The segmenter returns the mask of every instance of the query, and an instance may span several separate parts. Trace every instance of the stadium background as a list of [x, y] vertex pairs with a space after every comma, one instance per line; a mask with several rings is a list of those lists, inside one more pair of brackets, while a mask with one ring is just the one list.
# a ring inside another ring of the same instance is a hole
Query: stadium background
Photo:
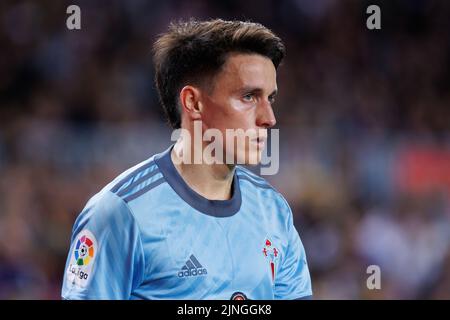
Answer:
[[[450, 2], [446, 1], [281, 1], [270, 0], [240, 1], [87, 1], [1, 1], [0, 9], [0, 299], [58, 299], [72, 224], [87, 200], [119, 172], [163, 149], [170, 143], [170, 129], [166, 124], [154, 90], [150, 48], [157, 34], [164, 32], [170, 20], [192, 17], [200, 18], [250, 19], [272, 28], [287, 44], [287, 57], [278, 74], [279, 95], [275, 107], [281, 139], [280, 173], [267, 179], [287, 197], [293, 210], [296, 224], [307, 251], [316, 299], [450, 299], [450, 24]], [[66, 27], [66, 7], [74, 3], [81, 7], [82, 30], [70, 32]], [[382, 29], [371, 31], [366, 28], [366, 7], [374, 3], [381, 5]], [[381, 267], [382, 290], [368, 290], [366, 269], [371, 263]]]

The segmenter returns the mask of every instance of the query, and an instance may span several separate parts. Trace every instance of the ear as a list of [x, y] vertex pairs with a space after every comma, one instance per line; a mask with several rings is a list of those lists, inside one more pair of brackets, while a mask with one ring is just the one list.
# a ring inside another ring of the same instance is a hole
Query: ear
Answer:
[[202, 103], [200, 101], [201, 94], [199, 89], [193, 86], [187, 85], [182, 88], [180, 92], [180, 99], [184, 115], [185, 113], [191, 121], [201, 120], [202, 107]]

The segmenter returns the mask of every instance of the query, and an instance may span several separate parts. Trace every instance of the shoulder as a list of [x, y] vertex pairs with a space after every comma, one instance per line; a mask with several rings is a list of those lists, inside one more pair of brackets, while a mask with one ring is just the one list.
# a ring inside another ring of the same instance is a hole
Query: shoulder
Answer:
[[153, 157], [148, 159], [130, 168], [119, 175], [96, 194], [90, 198], [82, 211], [76, 221], [76, 225], [82, 225], [90, 221], [103, 224], [111, 220], [117, 220], [123, 223], [134, 220], [134, 216], [128, 202], [136, 198], [143, 193], [151, 191], [153, 187], [163, 182], [162, 174], [159, 171]]
[[134, 219], [126, 203], [119, 197], [106, 189], [103, 190], [91, 197], [77, 218], [74, 225], [74, 232], [76, 232], [87, 227], [94, 230], [102, 230], [113, 223], [119, 225], [132, 224]]
[[126, 203], [145, 193], [149, 192], [160, 184], [165, 182], [163, 175], [155, 161], [155, 156], [154, 156], [136, 165], [122, 173], [104, 188], [105, 189], [116, 195]]
[[281, 193], [265, 179], [261, 177], [249, 170], [241, 166], [236, 166], [236, 173], [240, 182], [241, 186], [243, 186], [247, 192], [256, 193], [262, 194], [266, 199], [270, 199], [275, 202], [277, 206], [290, 211], [290, 208], [287, 201]]
[[274, 192], [279, 192], [263, 178], [259, 176], [251, 171], [241, 166], [236, 166], [236, 174], [237, 174], [240, 181], [245, 181], [253, 185], [254, 187], [264, 189], [269, 189]]

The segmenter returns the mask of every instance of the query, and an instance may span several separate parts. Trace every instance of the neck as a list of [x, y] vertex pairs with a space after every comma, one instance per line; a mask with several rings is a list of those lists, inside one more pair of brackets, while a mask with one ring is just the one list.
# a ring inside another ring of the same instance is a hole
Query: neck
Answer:
[[235, 165], [219, 164], [206, 164], [203, 160], [201, 164], [184, 163], [182, 154], [183, 146], [181, 141], [177, 141], [171, 153], [171, 158], [177, 170], [184, 180], [193, 190], [207, 199], [212, 200], [229, 200], [232, 196], [232, 185], [235, 168]]

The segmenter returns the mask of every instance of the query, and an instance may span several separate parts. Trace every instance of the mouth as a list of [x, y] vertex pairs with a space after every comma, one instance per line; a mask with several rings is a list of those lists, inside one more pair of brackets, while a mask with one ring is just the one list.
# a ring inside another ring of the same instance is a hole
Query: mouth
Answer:
[[265, 137], [259, 137], [252, 140], [256, 145], [257, 143], [258, 148], [262, 149], [264, 146], [266, 142], [267, 138]]

